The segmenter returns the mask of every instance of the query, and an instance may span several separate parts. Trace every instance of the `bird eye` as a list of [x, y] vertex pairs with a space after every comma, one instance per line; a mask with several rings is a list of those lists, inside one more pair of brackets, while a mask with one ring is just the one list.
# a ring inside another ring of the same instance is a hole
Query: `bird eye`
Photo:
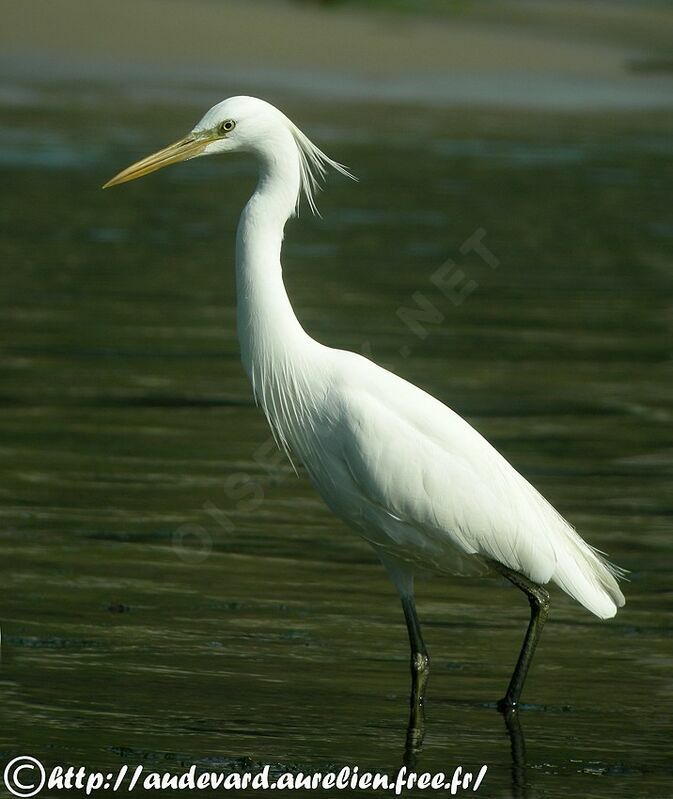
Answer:
[[230, 119], [226, 120], [219, 125], [220, 132], [225, 133], [232, 131], [236, 127], [236, 122]]

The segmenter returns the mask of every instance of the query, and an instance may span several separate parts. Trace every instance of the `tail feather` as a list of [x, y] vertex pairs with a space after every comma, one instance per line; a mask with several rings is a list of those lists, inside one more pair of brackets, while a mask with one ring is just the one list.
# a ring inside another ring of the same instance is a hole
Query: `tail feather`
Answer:
[[573, 530], [569, 527], [564, 548], [558, 554], [556, 568], [551, 579], [563, 590], [600, 618], [605, 619], [613, 617], [619, 608], [625, 604], [625, 598], [619, 587], [617, 580], [624, 577], [627, 572], [606, 560], [602, 553], [590, 546]]

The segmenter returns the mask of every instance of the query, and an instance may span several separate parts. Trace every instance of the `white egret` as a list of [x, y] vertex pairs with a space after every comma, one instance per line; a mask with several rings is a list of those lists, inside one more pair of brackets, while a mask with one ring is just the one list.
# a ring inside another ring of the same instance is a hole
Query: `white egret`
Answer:
[[411, 648], [412, 710], [421, 706], [430, 663], [415, 608], [414, 575], [419, 569], [450, 573], [500, 573], [526, 594], [531, 608], [530, 621], [509, 686], [498, 708], [511, 713], [518, 705], [525, 678], [549, 608], [549, 594], [543, 586], [551, 581], [601, 619], [611, 618], [625, 601], [616, 579], [623, 573], [583, 540], [558, 512], [470, 425], [436, 398], [358, 354], [321, 345], [307, 334], [295, 316], [281, 277], [281, 249], [286, 222], [297, 210], [302, 193], [315, 212], [314, 195], [329, 166], [348, 176], [347, 170], [320, 151], [283, 113], [263, 100], [234, 96], [212, 107], [185, 138], [121, 171], [105, 187], [130, 181], [172, 163], [204, 155], [244, 151], [253, 153], [259, 165], [258, 183], [241, 216], [236, 237], [237, 320], [242, 361], [257, 399], [281, 447], [297, 456], [329, 508], [371, 543], [392, 578], [402, 602]]

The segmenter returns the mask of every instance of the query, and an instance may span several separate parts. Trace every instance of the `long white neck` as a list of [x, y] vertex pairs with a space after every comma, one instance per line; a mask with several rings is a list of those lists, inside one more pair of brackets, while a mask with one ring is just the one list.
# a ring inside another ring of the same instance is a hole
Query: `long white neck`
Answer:
[[281, 439], [288, 437], [287, 425], [293, 426], [284, 407], [292, 398], [287, 395], [297, 383], [306, 358], [316, 343], [306, 334], [295, 315], [283, 283], [280, 255], [285, 223], [294, 211], [300, 186], [300, 163], [296, 145], [290, 131], [280, 130], [265, 150], [259, 153], [260, 162], [258, 183], [240, 218], [236, 242], [237, 326], [242, 362], [252, 383], [256, 398], [264, 409], [273, 427], [280, 432]]

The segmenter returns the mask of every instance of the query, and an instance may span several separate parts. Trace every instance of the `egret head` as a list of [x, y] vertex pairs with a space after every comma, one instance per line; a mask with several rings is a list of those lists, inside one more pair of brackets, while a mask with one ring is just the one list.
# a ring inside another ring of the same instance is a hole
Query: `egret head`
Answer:
[[268, 152], [278, 145], [279, 138], [294, 127], [291, 121], [280, 111], [269, 103], [258, 98], [243, 96], [235, 96], [227, 99], [215, 105], [208, 111], [191, 131], [191, 135], [206, 141], [206, 145], [202, 154], [215, 154], [239, 151]]
[[271, 104], [257, 98], [236, 95], [221, 102], [211, 108], [184, 138], [126, 168], [105, 184], [106, 188], [136, 179], [171, 164], [205, 155], [244, 151], [256, 153], [261, 160], [270, 161], [281, 159], [290, 154], [296, 153], [299, 175], [299, 191], [304, 193], [311, 208], [315, 211], [314, 195], [329, 166], [352, 178], [346, 168], [326, 156], [280, 111]]
[[106, 183], [103, 189], [136, 179], [171, 164], [205, 155], [255, 149], [281, 126], [283, 120], [289, 122], [280, 111], [264, 101], [254, 98], [241, 96], [227, 99], [212, 107], [186, 136], [174, 143], [129, 166]]

